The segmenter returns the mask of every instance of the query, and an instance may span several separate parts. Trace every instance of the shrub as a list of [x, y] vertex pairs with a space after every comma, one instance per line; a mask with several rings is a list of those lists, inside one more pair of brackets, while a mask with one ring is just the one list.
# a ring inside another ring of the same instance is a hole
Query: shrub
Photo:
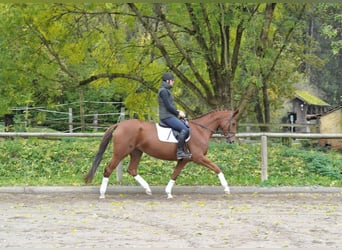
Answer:
[[[311, 149], [298, 149], [276, 144], [268, 145], [268, 180], [261, 184], [260, 155], [260, 144], [228, 144], [224, 142], [211, 141], [207, 156], [222, 169], [230, 185], [269, 185], [273, 186], [302, 185], [342, 186], [341, 170], [342, 162], [342, 155], [334, 151], [322, 152]], [[90, 168], [100, 142], [100, 138], [70, 138], [50, 140], [34, 139], [23, 139], [17, 138], [13, 140], [0, 140], [0, 185], [84, 185], [83, 178]], [[177, 162], [164, 161], [156, 159], [144, 154], [138, 169], [139, 173], [151, 185], [166, 185], [169, 179]], [[218, 178], [214, 172], [204, 167], [190, 162], [184, 169], [177, 180], [177, 185], [220, 185]], [[105, 153], [92, 185], [98, 185], [101, 181], [104, 167], [110, 161], [112, 148], [111, 143]], [[134, 179], [124, 171], [122, 185], [137, 185]], [[111, 184], [116, 184], [116, 170], [110, 179]], [[125, 158], [123, 162], [123, 169], [127, 168], [129, 158]]]

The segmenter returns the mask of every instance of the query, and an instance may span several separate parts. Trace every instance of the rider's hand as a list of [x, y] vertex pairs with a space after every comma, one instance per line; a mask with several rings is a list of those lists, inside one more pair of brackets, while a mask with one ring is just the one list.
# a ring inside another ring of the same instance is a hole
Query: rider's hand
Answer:
[[179, 110], [179, 117], [183, 118], [187, 116], [185, 114], [183, 111]]

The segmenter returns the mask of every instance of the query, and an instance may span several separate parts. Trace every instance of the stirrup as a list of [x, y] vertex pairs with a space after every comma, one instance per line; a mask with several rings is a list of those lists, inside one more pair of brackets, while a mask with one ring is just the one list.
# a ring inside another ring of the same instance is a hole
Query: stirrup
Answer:
[[192, 156], [192, 154], [183, 152], [181, 151], [182, 152], [177, 152], [177, 160], [183, 159], [186, 158], [191, 158]]

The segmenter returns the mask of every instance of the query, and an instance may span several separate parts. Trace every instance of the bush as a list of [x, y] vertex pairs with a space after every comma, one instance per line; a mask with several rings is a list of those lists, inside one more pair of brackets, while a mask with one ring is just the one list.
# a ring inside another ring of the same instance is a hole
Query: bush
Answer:
[[[224, 142], [211, 141], [207, 156], [222, 169], [230, 185], [241, 186], [250, 185], [291, 186], [317, 185], [328, 186], [342, 186], [342, 155], [335, 151], [322, 152], [311, 149], [298, 149], [276, 144], [268, 145], [268, 180], [261, 184], [260, 153], [260, 144], [228, 144]], [[83, 178], [90, 168], [100, 142], [100, 138], [71, 138], [50, 140], [34, 139], [17, 139], [11, 140], [0, 140], [0, 185], [84, 185]], [[164, 161], [156, 159], [144, 154], [139, 166], [139, 173], [151, 185], [166, 185], [177, 162]], [[184, 169], [177, 180], [177, 185], [220, 185], [218, 178], [211, 170], [190, 162]], [[111, 143], [105, 153], [92, 185], [99, 185], [101, 181], [104, 167], [110, 160], [112, 148]], [[124, 171], [122, 185], [138, 185], [133, 178]], [[111, 184], [116, 184], [115, 170], [110, 178]], [[129, 158], [125, 158], [123, 162], [123, 169], [127, 168]]]

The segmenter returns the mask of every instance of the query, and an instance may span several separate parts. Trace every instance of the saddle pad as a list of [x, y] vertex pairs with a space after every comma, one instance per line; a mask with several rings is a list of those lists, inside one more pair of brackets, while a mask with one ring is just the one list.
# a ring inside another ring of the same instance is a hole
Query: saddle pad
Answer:
[[165, 142], [179, 143], [178, 142], [178, 141], [173, 134], [172, 130], [171, 128], [161, 127], [157, 122], [156, 124], [157, 132], [159, 140]]
[[[178, 143], [178, 141], [175, 137], [173, 133], [171, 128], [167, 127], [163, 127], [156, 123], [157, 132], [159, 140], [165, 142]], [[190, 134], [187, 139], [186, 137], [186, 142], [190, 140]]]

